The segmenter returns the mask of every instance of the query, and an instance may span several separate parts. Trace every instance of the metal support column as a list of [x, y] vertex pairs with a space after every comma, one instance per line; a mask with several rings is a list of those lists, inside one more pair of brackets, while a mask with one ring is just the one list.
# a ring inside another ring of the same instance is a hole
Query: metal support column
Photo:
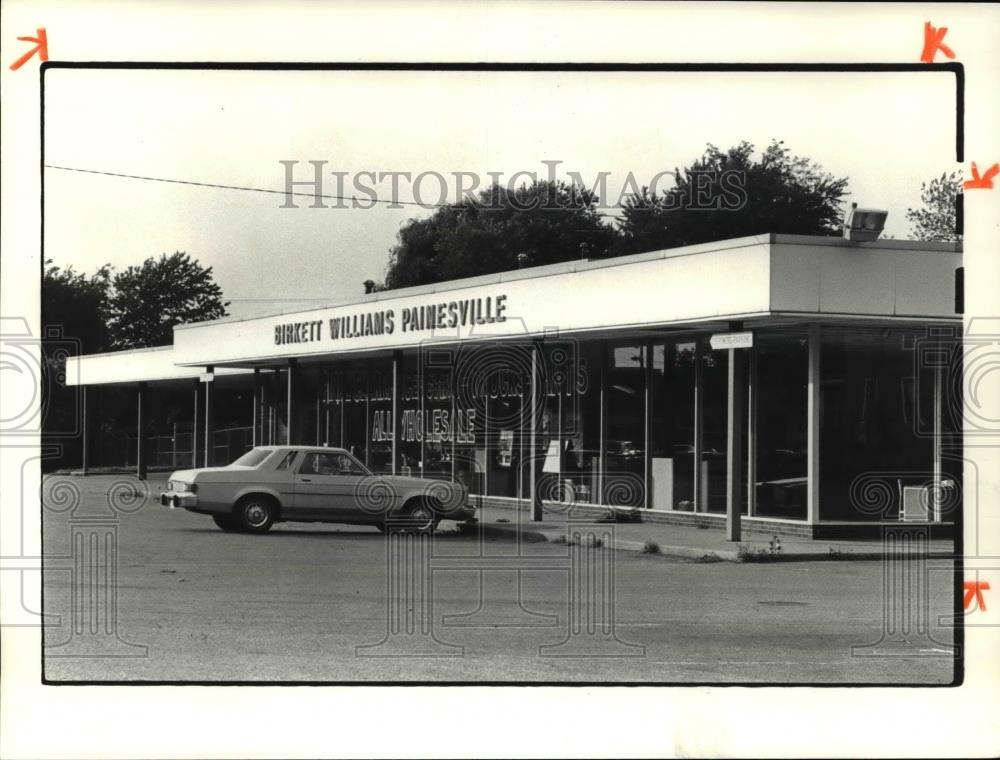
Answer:
[[[341, 371], [339, 377], [338, 389], [339, 409], [339, 448], [345, 448], [345, 413], [346, 401], [345, 397], [346, 373]], [[421, 447], [421, 462], [423, 457], [423, 450]]]
[[747, 366], [747, 425], [745, 438], [746, 442], [747, 481], [746, 486], [748, 516], [754, 516], [756, 512], [756, 446], [757, 388], [757, 349], [755, 344], [752, 348], [748, 349]]
[[144, 480], [147, 476], [146, 445], [146, 404], [147, 386], [146, 382], [139, 382], [137, 388], [137, 477]]
[[705, 486], [702, 473], [703, 443], [703, 402], [704, 398], [703, 381], [703, 341], [696, 338], [695, 345], [694, 388], [693, 461], [694, 470], [693, 491], [692, 498], [694, 512], [707, 512], [707, 504], [704, 496]]
[[399, 475], [399, 463], [398, 440], [400, 428], [399, 419], [399, 406], [402, 353], [395, 350], [392, 355], [392, 373], [390, 434], [391, 446], [391, 475]]
[[262, 443], [261, 438], [260, 413], [260, 368], [254, 368], [253, 374], [252, 405], [252, 445], [256, 447]]
[[280, 375], [280, 369], [276, 368], [269, 373], [267, 384], [263, 389], [266, 395], [266, 402], [261, 414], [266, 416], [267, 444], [272, 445], [276, 443], [277, 435], [277, 424], [275, 418], [275, 407], [279, 389], [277, 386]]
[[212, 394], [213, 382], [210, 378], [213, 372], [213, 367], [206, 367], [206, 377], [204, 382], [205, 420], [203, 454], [203, 467], [210, 467], [212, 462], [212, 451], [213, 447], [212, 442], [213, 433], [212, 402], [211, 404]]
[[199, 406], [199, 394], [200, 380], [194, 379], [194, 385], [192, 431], [192, 451], [191, 468], [197, 468], [198, 464], [198, 454], [199, 420], [198, 410]]
[[323, 401], [320, 390], [323, 381], [322, 376], [322, 368], [318, 374], [315, 396], [315, 445], [320, 446], [325, 438], [325, 433], [322, 432], [323, 412]]
[[[481, 498], [489, 496], [490, 448], [491, 437], [490, 416], [491, 411], [490, 404], [490, 397], [488, 388], [484, 388], [483, 392], [484, 414], [483, 422], [484, 438], [483, 443], [485, 450], [486, 458], [485, 469], [483, 473]], [[482, 504], [482, 498], [480, 500], [480, 507]]]
[[820, 362], [821, 342], [820, 325], [811, 324], [808, 333], [808, 375], [807, 408], [807, 522], [811, 525], [815, 525], [819, 518], [820, 437], [820, 407], [821, 389]]
[[599, 417], [599, 442], [597, 482], [594, 497], [597, 504], [604, 504], [604, 486], [606, 479], [607, 458], [606, 453], [606, 423], [608, 394], [607, 389], [607, 370], [608, 358], [607, 345], [606, 341], [601, 341], [600, 348], [601, 363], [600, 370]]
[[87, 385], [82, 386], [82, 396], [81, 400], [82, 406], [82, 442], [81, 465], [81, 474], [85, 476], [88, 470], [88, 437], [89, 433], [88, 418], [87, 391]]
[[324, 396], [324, 403], [323, 446], [330, 446], [332, 437], [331, 432], [332, 385], [332, 374], [328, 366], [324, 366], [323, 374]]
[[644, 379], [644, 482], [643, 507], [647, 509], [652, 508], [652, 425], [653, 409], [652, 386], [652, 356], [653, 348], [651, 342], [646, 342], [642, 348]]
[[296, 372], [296, 359], [288, 359], [287, 366], [286, 399], [286, 444], [291, 445], [293, 441], [293, 418], [294, 414], [293, 389]]
[[741, 508], [743, 492], [743, 474], [745, 462], [744, 449], [745, 399], [745, 380], [746, 350], [729, 348], [728, 356], [727, 461], [726, 497], [727, 511], [726, 523], [728, 541], [741, 541]]
[[530, 415], [529, 467], [531, 507], [531, 520], [537, 522], [543, 521], [543, 510], [541, 490], [539, 486], [539, 476], [542, 471], [538, 461], [540, 446], [538, 421], [540, 414], [540, 400], [544, 398], [544, 390], [541, 394], [538, 387], [539, 375], [539, 348], [537, 342], [533, 342], [531, 350]]
[[934, 366], [933, 385], [933, 484], [931, 492], [931, 500], [932, 520], [936, 523], [942, 521], [942, 504], [943, 500], [942, 479], [943, 414], [942, 405], [942, 366], [938, 364]]

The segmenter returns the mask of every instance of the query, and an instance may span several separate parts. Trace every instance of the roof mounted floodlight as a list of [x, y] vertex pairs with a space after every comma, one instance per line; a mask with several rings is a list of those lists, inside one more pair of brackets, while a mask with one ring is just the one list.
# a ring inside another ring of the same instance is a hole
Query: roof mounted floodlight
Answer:
[[867, 242], [877, 240], [884, 228], [888, 212], [884, 210], [859, 208], [855, 202], [845, 216], [843, 227], [843, 238], [853, 242]]

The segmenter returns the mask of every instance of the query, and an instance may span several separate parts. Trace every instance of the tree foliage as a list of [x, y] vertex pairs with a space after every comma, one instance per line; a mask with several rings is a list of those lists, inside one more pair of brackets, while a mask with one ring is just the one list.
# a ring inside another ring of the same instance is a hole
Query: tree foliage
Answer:
[[73, 267], [62, 268], [47, 260], [42, 279], [41, 292], [41, 315], [44, 335], [53, 329], [70, 342], [79, 342], [80, 353], [93, 353], [105, 350], [108, 345], [106, 315], [111, 283], [111, 267], [105, 264], [89, 277], [76, 271]]
[[603, 220], [597, 209], [598, 197], [591, 191], [559, 182], [541, 180], [512, 190], [496, 184], [480, 193], [477, 199], [439, 208], [429, 218], [409, 220], [398, 233], [398, 243], [392, 248], [385, 283], [385, 288], [397, 288], [497, 272], [518, 268], [521, 253], [525, 263], [532, 266], [606, 255], [616, 235], [614, 228]]
[[48, 329], [54, 329], [71, 342], [78, 341], [80, 353], [94, 353], [116, 349], [166, 345], [172, 343], [172, 327], [177, 324], [202, 321], [225, 316], [228, 303], [223, 301], [221, 288], [214, 281], [211, 267], [205, 268], [185, 253], [177, 252], [169, 256], [165, 254], [115, 273], [107, 263], [88, 276], [78, 272], [71, 266], [63, 268], [47, 259], [41, 283], [42, 324]]
[[710, 144], [702, 156], [683, 169], [674, 169], [674, 186], [662, 192], [654, 192], [645, 187], [625, 202], [620, 226], [621, 238], [615, 252], [624, 253], [653, 250], [771, 232], [789, 234], [840, 235], [842, 219], [841, 202], [847, 188], [848, 178], [835, 178], [810, 159], [794, 156], [782, 141], [773, 141], [758, 159], [754, 160], [755, 146], [745, 140], [738, 145], [724, 151]]
[[534, 266], [582, 258], [599, 258], [771, 232], [811, 235], [840, 235], [842, 222], [841, 203], [847, 187], [848, 178], [836, 178], [810, 159], [793, 155], [783, 142], [773, 141], [757, 159], [754, 144], [745, 141], [725, 151], [709, 144], [702, 156], [673, 172], [673, 187], [663, 190], [646, 186], [623, 202], [617, 226], [607, 223], [598, 210], [599, 199], [593, 190], [544, 180], [512, 190], [495, 185], [479, 194], [478, 199], [440, 208], [427, 218], [410, 220], [400, 229], [397, 244], [392, 248], [384, 288], [395, 288], [516, 269], [522, 262]]
[[911, 226], [911, 235], [914, 239], [924, 241], [958, 241], [956, 218], [957, 197], [962, 188], [961, 172], [957, 172], [944, 173], [939, 177], [921, 184], [921, 200], [924, 207], [917, 209], [909, 208], [905, 215]]
[[226, 316], [229, 302], [224, 302], [221, 288], [214, 280], [211, 267], [206, 268], [182, 251], [169, 255], [163, 254], [158, 258], [149, 257], [140, 265], [135, 265], [115, 274], [112, 281], [113, 289], [108, 301], [108, 323], [111, 335], [111, 348], [118, 349], [167, 345], [172, 344], [172, 328], [176, 325], [215, 319]]

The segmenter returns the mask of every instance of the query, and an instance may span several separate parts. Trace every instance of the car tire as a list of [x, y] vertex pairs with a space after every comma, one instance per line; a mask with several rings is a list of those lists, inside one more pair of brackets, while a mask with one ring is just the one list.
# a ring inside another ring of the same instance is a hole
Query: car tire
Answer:
[[236, 510], [235, 517], [241, 529], [250, 533], [265, 533], [270, 529], [276, 519], [277, 507], [274, 501], [270, 497], [259, 495], [247, 496], [238, 502]]
[[440, 518], [436, 511], [426, 501], [417, 501], [400, 516], [390, 521], [390, 527], [398, 532], [432, 535], [436, 528]]
[[236, 517], [231, 514], [223, 514], [221, 515], [213, 515], [213, 520], [218, 527], [224, 531], [229, 532], [234, 532], [240, 529], [240, 525]]

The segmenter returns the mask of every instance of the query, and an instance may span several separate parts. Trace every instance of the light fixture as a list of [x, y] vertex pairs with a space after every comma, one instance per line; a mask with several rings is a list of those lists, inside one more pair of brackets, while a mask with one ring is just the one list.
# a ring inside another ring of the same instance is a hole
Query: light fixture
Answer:
[[853, 242], [868, 242], [877, 240], [884, 228], [888, 212], [884, 210], [859, 208], [855, 202], [846, 214], [843, 225], [843, 238]]

